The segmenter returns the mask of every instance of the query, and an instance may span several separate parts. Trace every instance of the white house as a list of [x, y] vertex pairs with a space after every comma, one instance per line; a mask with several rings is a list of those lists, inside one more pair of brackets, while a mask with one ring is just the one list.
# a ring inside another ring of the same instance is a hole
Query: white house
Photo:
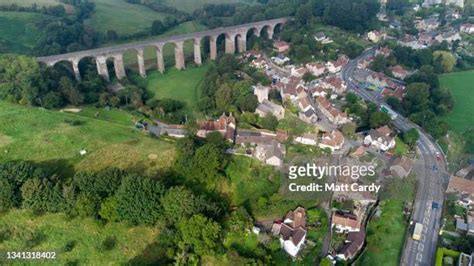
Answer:
[[395, 143], [395, 138], [392, 134], [392, 132], [390, 128], [386, 126], [375, 129], [376, 130], [372, 129], [369, 133], [364, 139], [364, 145], [369, 146], [374, 146], [377, 150], [387, 151], [395, 147], [396, 141]]
[[311, 73], [312, 74], [317, 77], [324, 74], [326, 72], [326, 68], [324, 64], [320, 63], [308, 63], [307, 62], [306, 67]]
[[266, 100], [268, 100], [268, 96], [270, 88], [262, 85], [260, 84], [259, 84], [255, 86], [252, 86], [254, 94], [255, 96], [256, 94], [259, 103], [261, 103]]
[[301, 136], [299, 136], [295, 138], [295, 142], [300, 143], [306, 145], [316, 145], [317, 143], [317, 136], [314, 134], [309, 133], [305, 133]]
[[302, 248], [306, 239], [306, 218], [305, 209], [301, 207], [297, 207], [294, 211], [290, 211], [284, 218], [283, 222], [274, 223], [272, 227], [272, 231], [275, 236], [279, 236], [281, 246], [287, 253], [295, 258]]
[[328, 148], [333, 152], [333, 151], [341, 149], [344, 143], [344, 138], [343, 134], [339, 131], [335, 130], [330, 133], [325, 133], [322, 138], [321, 141], [318, 146], [323, 149]]
[[286, 146], [276, 141], [272, 140], [269, 144], [258, 144], [256, 148], [255, 147], [254, 155], [257, 159], [265, 163], [266, 164], [278, 167], [280, 167], [283, 165], [283, 161], [286, 153], [285, 147]]
[[464, 33], [470, 34], [474, 34], [474, 24], [468, 23], [464, 23], [466, 24], [462, 24], [460, 28], [460, 31]]

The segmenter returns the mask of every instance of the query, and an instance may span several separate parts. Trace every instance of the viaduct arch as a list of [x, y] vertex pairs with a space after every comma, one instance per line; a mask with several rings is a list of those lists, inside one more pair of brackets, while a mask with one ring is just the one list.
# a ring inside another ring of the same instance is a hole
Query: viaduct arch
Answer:
[[79, 63], [82, 59], [87, 57], [95, 59], [98, 74], [107, 80], [110, 80], [107, 64], [107, 59], [113, 59], [115, 75], [120, 80], [126, 76], [123, 58], [123, 54], [128, 50], [136, 50], [140, 75], [146, 78], [146, 72], [144, 58], [144, 49], [148, 47], [155, 47], [157, 54], [157, 68], [162, 74], [165, 69], [163, 54], [163, 47], [168, 43], [174, 44], [175, 66], [178, 69], [185, 69], [184, 42], [188, 40], [192, 40], [194, 44], [194, 62], [198, 65], [202, 65], [201, 50], [201, 39], [208, 37], [210, 41], [210, 59], [214, 61], [217, 57], [217, 38], [224, 33], [225, 37], [225, 53], [233, 55], [236, 51], [236, 41], [238, 52], [245, 52], [247, 44], [247, 33], [252, 30], [258, 38], [261, 34], [262, 30], [266, 30], [268, 37], [272, 40], [276, 26], [283, 26], [289, 19], [288, 17], [270, 20], [251, 23], [228, 27], [223, 27], [205, 31], [179, 35], [163, 38], [101, 48], [56, 55], [36, 58], [38, 61], [44, 63], [49, 66], [53, 66], [57, 63], [64, 61], [70, 62], [77, 80], [81, 80], [81, 75], [79, 69]]

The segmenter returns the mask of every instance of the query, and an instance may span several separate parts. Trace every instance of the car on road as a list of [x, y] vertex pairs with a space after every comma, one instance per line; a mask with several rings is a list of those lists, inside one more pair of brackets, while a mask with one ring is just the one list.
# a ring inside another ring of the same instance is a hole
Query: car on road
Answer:
[[438, 152], [436, 152], [436, 157], [438, 161], [442, 161], [442, 157], [440, 153]]
[[421, 239], [421, 237], [423, 226], [421, 223], [416, 223], [415, 226], [414, 231], [412, 237], [413, 240], [417, 240], [417, 241]]
[[434, 165], [433, 164], [432, 170], [436, 172], [438, 171], [438, 168]]
[[439, 209], [439, 203], [435, 201], [433, 201], [432, 204], [432, 209]]

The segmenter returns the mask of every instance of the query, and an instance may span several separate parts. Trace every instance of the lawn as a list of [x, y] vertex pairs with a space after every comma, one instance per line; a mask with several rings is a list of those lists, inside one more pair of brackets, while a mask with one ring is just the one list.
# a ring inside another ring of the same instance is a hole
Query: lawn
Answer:
[[460, 134], [461, 134], [470, 126], [474, 125], [474, 105], [472, 104], [474, 101], [474, 88], [472, 84], [474, 84], [474, 70], [469, 71], [457, 72], [440, 75], [440, 83], [441, 87], [449, 89], [455, 101], [454, 108], [449, 114], [443, 117], [443, 118], [449, 125], [452, 130]]
[[[13, 210], [0, 214], [0, 231], [3, 241], [0, 242], [0, 251], [5, 255], [4, 251], [56, 251], [56, 259], [53, 265], [65, 265], [69, 263], [85, 265], [124, 265], [133, 258], [141, 256], [146, 247], [156, 240], [159, 233], [158, 229], [145, 226], [128, 227], [124, 224], [114, 223], [103, 224], [92, 218], [68, 218], [63, 214], [51, 214], [35, 215], [25, 210]], [[109, 240], [109, 249], [103, 244], [105, 240]], [[52, 262], [43, 261], [48, 265]]]
[[123, 34], [125, 35], [139, 32], [140, 31], [151, 28], [152, 22], [155, 20], [163, 20], [168, 14], [156, 12], [144, 6], [140, 5], [130, 4], [123, 0], [92, 0], [96, 5], [96, 12], [88, 22], [95, 30], [105, 33], [109, 30], [114, 30], [119, 34]]
[[190, 67], [181, 71], [174, 68], [168, 69], [166, 73], [162, 74], [156, 71], [150, 72], [146, 81], [141, 78], [136, 76], [131, 78], [137, 79], [140, 82], [144, 82], [148, 92], [149, 92], [151, 97], [158, 99], [169, 98], [182, 101], [186, 103], [186, 107], [185, 107], [189, 114], [193, 114], [193, 111], [196, 111], [199, 92], [199, 86], [204, 77], [209, 65], [204, 65], [200, 67]]
[[[46, 164], [65, 174], [69, 174], [74, 170], [98, 170], [110, 166], [114, 166], [141, 173], [154, 174], [172, 165], [174, 156], [174, 149], [173, 144], [150, 138], [145, 134], [133, 128], [133, 120], [126, 125], [126, 115], [117, 111], [112, 111], [110, 116], [105, 110], [100, 111], [98, 117], [94, 117], [96, 111], [89, 109], [83, 114], [64, 113], [15, 105], [0, 101], [0, 157], [0, 161], [17, 160], [30, 160]], [[85, 149], [87, 153], [84, 157], [78, 154], [81, 149]], [[158, 158], [154, 159], [154, 154], [159, 154]]]
[[37, 30], [34, 23], [49, 16], [37, 13], [15, 12], [8, 12], [0, 11], [0, 53], [6, 52], [19, 53], [27, 53], [34, 47], [41, 36], [41, 31]]
[[380, 217], [371, 220], [368, 227], [366, 240], [367, 242], [367, 247], [362, 257], [357, 261], [357, 265], [374, 265], [394, 266], [399, 265], [400, 256], [406, 230], [406, 224], [404, 220], [402, 212], [403, 208], [403, 201], [395, 200], [384, 200], [386, 201], [381, 201], [380, 206], [382, 213]]
[[406, 155], [408, 153], [409, 149], [409, 147], [398, 137], [396, 137], [396, 144], [393, 150], [394, 154], [398, 156]]

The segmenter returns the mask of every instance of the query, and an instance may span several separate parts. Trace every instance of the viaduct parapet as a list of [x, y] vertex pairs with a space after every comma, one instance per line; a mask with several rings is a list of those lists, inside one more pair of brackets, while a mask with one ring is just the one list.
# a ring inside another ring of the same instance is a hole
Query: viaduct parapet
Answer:
[[163, 53], [163, 47], [170, 42], [174, 45], [175, 65], [177, 69], [185, 69], [184, 44], [185, 41], [192, 40], [194, 44], [194, 62], [198, 65], [202, 65], [201, 50], [201, 41], [205, 38], [209, 38], [210, 48], [210, 59], [215, 60], [217, 56], [217, 40], [219, 36], [225, 35], [225, 53], [230, 54], [235, 54], [237, 45], [237, 52], [245, 52], [247, 48], [247, 35], [251, 31], [259, 38], [263, 30], [266, 30], [268, 38], [272, 39], [276, 28], [284, 25], [289, 19], [289, 17], [251, 23], [228, 27], [223, 27], [205, 31], [185, 34], [162, 38], [107, 47], [76, 52], [36, 58], [38, 61], [44, 63], [49, 66], [53, 66], [59, 62], [69, 62], [72, 66], [76, 79], [81, 81], [81, 74], [79, 70], [79, 62], [85, 58], [91, 58], [95, 60], [98, 73], [106, 80], [110, 80], [107, 64], [107, 59], [112, 59], [114, 63], [114, 69], [116, 77], [120, 80], [126, 76], [123, 58], [124, 53], [129, 50], [136, 50], [139, 72], [142, 77], [146, 77], [146, 73], [144, 55], [145, 48], [152, 47], [156, 49], [158, 70], [163, 74], [165, 67]]

